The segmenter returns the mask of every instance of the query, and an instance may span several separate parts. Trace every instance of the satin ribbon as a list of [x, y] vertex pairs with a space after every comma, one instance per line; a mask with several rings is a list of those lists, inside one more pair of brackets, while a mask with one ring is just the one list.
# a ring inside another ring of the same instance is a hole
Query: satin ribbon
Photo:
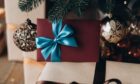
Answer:
[[41, 52], [45, 60], [48, 59], [49, 55], [51, 55], [51, 61], [54, 62], [60, 62], [61, 60], [60, 58], [61, 54], [60, 45], [70, 46], [73, 47], [77, 47], [77, 44], [75, 39], [72, 35], [74, 34], [74, 31], [73, 31], [71, 26], [66, 24], [62, 27], [62, 20], [61, 20], [57, 22], [56, 21], [52, 22], [52, 31], [54, 35], [54, 37], [56, 38], [52, 39], [45, 37], [38, 37], [36, 38], [36, 42], [37, 48], [41, 48]]

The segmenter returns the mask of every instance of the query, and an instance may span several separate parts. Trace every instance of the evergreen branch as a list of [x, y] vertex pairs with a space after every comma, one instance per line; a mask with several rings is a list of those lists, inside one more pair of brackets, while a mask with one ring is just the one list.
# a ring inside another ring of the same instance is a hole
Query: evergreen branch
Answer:
[[42, 1], [45, 1], [43, 0], [19, 0], [18, 4], [18, 8], [19, 7], [21, 11], [27, 12], [31, 11], [35, 8], [36, 8], [40, 5]]
[[54, 5], [50, 11], [49, 9], [48, 16], [49, 14], [48, 19], [51, 21], [58, 20], [63, 18], [66, 14], [68, 11], [66, 7], [66, 0], [56, 0], [56, 1]]
[[[116, 4], [115, 5], [116, 1], [117, 0], [99, 0], [98, 3], [99, 3], [99, 7], [103, 12], [108, 13], [112, 12]], [[120, 0], [118, 0], [118, 1], [119, 1]]]
[[76, 13], [76, 15], [81, 16], [83, 12], [84, 11], [85, 11], [89, 4], [89, 0], [56, 0], [54, 6], [53, 5], [52, 9], [49, 10], [48, 15], [48, 19], [51, 21], [62, 19], [71, 11], [75, 11], [73, 12]]
[[80, 16], [84, 13], [82, 12], [85, 11], [89, 4], [89, 0], [70, 0], [69, 5], [71, 5], [71, 9], [69, 9], [73, 11], [79, 16]]

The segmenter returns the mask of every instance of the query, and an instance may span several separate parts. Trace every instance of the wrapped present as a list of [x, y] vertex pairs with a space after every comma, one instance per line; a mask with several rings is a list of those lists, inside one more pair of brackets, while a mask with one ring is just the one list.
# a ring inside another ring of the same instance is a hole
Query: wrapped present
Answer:
[[[70, 84], [72, 82], [77, 82], [79, 84], [92, 84], [93, 82], [95, 69], [96, 63], [94, 62], [79, 63], [65, 62], [57, 63], [59, 62], [54, 62], [52, 63], [48, 62], [46, 66], [45, 64], [45, 66], [39, 77], [38, 81], [40, 82], [41, 81], [48, 81], [60, 83], [65, 84]], [[40, 84], [39, 82], [38, 84]]]
[[[36, 41], [38, 49], [37, 58], [38, 61], [47, 60], [48, 62], [51, 58], [51, 61], [70, 61], [89, 62], [96, 62], [98, 59], [99, 53], [99, 49], [100, 27], [100, 23], [99, 21], [87, 20], [67, 20], [62, 23], [62, 21], [57, 22], [59, 23], [53, 22], [52, 24], [46, 19], [38, 19], [37, 24], [38, 25], [37, 32], [37, 36]], [[61, 50], [60, 48], [61, 46]], [[51, 40], [48, 40], [49, 39]]]
[[35, 84], [38, 79], [38, 78], [40, 75], [40, 74], [42, 71], [46, 63], [44, 62], [37, 62], [37, 61], [30, 58], [24, 58], [24, 76], [25, 84]]
[[[95, 79], [99, 81], [101, 81], [101, 78], [98, 79], [94, 78], [98, 76], [95, 76], [96, 72], [97, 66], [95, 62], [86, 62], [82, 63], [68, 62], [48, 62], [47, 64], [44, 62], [36, 62], [35, 60], [29, 59], [24, 59], [24, 66], [25, 74], [24, 72], [25, 80], [25, 84], [36, 84], [34, 83], [41, 84], [47, 83], [61, 84], [63, 83], [68, 84], [74, 82], [85, 84], [92, 84]], [[119, 62], [107, 61], [106, 66], [107, 67], [103, 69], [98, 72], [101, 73], [101, 71], [105, 71], [104, 75], [102, 74], [101, 76], [106, 76], [102, 78], [104, 78], [105, 82], [119, 82], [126, 84], [137, 84], [140, 82], [139, 80], [140, 74], [139, 67], [140, 65], [138, 64], [127, 63]], [[30, 71], [32, 68], [32, 72]], [[109, 83], [104, 83], [107, 84]], [[99, 77], [99, 74], [98, 75]]]
[[50, 84], [48, 83], [57, 84], [69, 84], [73, 82], [75, 84], [103, 84], [103, 83], [107, 84], [111, 83], [122, 84], [138, 84], [140, 82], [139, 80], [140, 74], [139, 67], [140, 65], [138, 64], [127, 63], [119, 62], [107, 61], [106, 64], [106, 68], [99, 68], [104, 70], [99, 70], [99, 73], [103, 73], [100, 71], [105, 71], [105, 73], [100, 75], [105, 77], [103, 77], [105, 81], [98, 83], [93, 82], [96, 81], [101, 81], [102, 79], [102, 77], [98, 78], [99, 79], [94, 78], [98, 76], [99, 76], [99, 74], [96, 76], [95, 77], [97, 67], [97, 64], [94, 62], [79, 63], [65, 62], [57, 63], [59, 62], [52, 63], [48, 62], [45, 66], [40, 75], [37, 81], [37, 84], [47, 84], [45, 83]]
[[[30, 52], [32, 53], [28, 52], [27, 55], [26, 54], [27, 53], [23, 53], [23, 51], [21, 50], [14, 44], [13, 39], [13, 34], [19, 25], [25, 22], [25, 21], [28, 17], [33, 23], [36, 23], [36, 19], [39, 18], [44, 18], [45, 16], [45, 3], [43, 3], [36, 8], [29, 12], [28, 11], [28, 15], [26, 12], [23, 12], [19, 9], [18, 4], [18, 0], [15, 0], [11, 2], [8, 1], [10, 0], [5, 0], [5, 4], [6, 18], [7, 27], [6, 31], [7, 33], [7, 37], [8, 53], [8, 59], [11, 60], [21, 61], [23, 60], [23, 56], [20, 56], [24, 54], [25, 54], [26, 55], [25, 56], [30, 56], [35, 57], [36, 53], [36, 51]], [[14, 13], [13, 11], [14, 9]]]
[[122, 83], [123, 84], [139, 84], [140, 82], [139, 77], [140, 79], [140, 65], [138, 64], [127, 63], [117, 62], [107, 61], [106, 68], [106, 78], [107, 80], [110, 79], [114, 78], [119, 79]]

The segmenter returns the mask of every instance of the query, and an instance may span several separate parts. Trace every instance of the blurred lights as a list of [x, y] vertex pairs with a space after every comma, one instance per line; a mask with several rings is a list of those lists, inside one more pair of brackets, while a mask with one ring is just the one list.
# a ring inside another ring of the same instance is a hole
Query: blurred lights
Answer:
[[125, 0], [124, 3], [126, 6], [127, 2], [127, 1]]
[[109, 22], [106, 23], [106, 24], [102, 26], [103, 31], [106, 32], [110, 32], [111, 31], [111, 27]]

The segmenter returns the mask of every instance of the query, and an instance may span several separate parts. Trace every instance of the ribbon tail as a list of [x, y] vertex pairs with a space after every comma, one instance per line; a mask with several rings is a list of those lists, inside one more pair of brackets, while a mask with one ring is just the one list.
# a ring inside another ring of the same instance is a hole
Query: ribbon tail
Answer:
[[41, 52], [45, 60], [48, 59], [49, 55], [50, 55], [52, 50], [52, 46], [49, 46], [41, 50]]
[[61, 60], [61, 56], [60, 58], [61, 53], [59, 45], [56, 43], [53, 47], [51, 54], [51, 61], [54, 62], [60, 62]]

